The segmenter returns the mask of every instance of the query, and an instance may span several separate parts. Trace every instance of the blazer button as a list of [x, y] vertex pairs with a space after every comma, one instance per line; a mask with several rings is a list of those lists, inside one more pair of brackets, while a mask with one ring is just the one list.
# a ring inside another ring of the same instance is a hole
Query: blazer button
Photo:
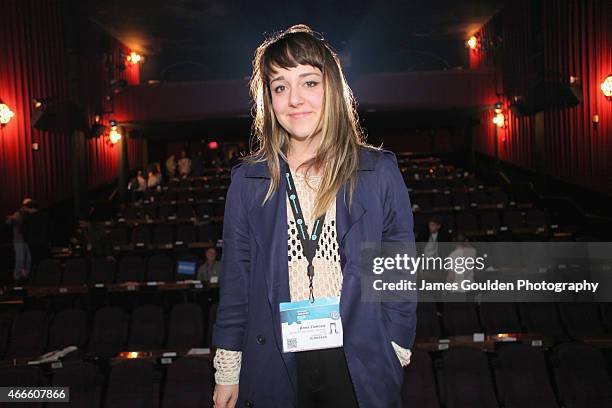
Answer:
[[250, 400], [249, 400], [245, 401], [245, 402], [244, 406], [250, 408], [254, 407], [254, 402]]
[[262, 345], [266, 343], [266, 339], [265, 336], [261, 335], [257, 335], [256, 338], [256, 340], [257, 344]]

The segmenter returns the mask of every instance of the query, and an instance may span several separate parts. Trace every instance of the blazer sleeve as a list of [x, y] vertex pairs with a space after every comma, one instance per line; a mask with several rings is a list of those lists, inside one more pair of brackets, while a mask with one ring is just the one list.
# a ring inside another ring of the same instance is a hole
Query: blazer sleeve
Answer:
[[[407, 188], [398, 167], [394, 153], [384, 151], [382, 156], [379, 160], [380, 182], [382, 187], [383, 205], [383, 227], [382, 238], [383, 244], [393, 242], [394, 250], [399, 248], [410, 256], [416, 256], [416, 252], [412, 209]], [[404, 297], [395, 301], [381, 302], [384, 322], [391, 340], [403, 348], [408, 349], [412, 348], [416, 332], [416, 292], [413, 296]], [[416, 282], [416, 274], [407, 272], [403, 277]], [[402, 244], [397, 246], [397, 242]]]
[[232, 169], [231, 181], [226, 198], [224, 217], [223, 234], [222, 273], [219, 281], [220, 295], [216, 321], [213, 330], [213, 343], [216, 347], [228, 350], [241, 351], [243, 343], [247, 321], [248, 303], [248, 286], [250, 271], [250, 245], [246, 203], [244, 199], [244, 165], [238, 165]]

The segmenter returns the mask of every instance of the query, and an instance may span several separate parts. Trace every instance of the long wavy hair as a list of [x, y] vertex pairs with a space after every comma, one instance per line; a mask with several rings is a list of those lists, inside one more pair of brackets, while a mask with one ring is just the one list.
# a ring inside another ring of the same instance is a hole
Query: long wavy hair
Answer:
[[343, 74], [339, 58], [322, 36], [304, 25], [296, 25], [267, 39], [257, 48], [253, 62], [253, 72], [250, 82], [250, 92], [253, 102], [253, 126], [252, 153], [244, 159], [250, 162], [267, 162], [271, 179], [270, 185], [262, 204], [268, 200], [278, 188], [280, 183], [280, 159], [287, 161], [286, 153], [289, 146], [290, 136], [277, 120], [272, 107], [270, 80], [275, 68], [293, 68], [299, 65], [308, 65], [318, 68], [323, 74], [324, 98], [322, 116], [311, 137], [320, 130], [322, 139], [314, 157], [300, 166], [306, 166], [306, 174], [313, 166], [321, 171], [321, 181], [315, 201], [313, 220], [324, 213], [335, 200], [337, 193], [345, 183], [349, 182], [349, 209], [356, 182], [359, 159], [359, 146], [366, 146], [364, 134], [359, 124], [355, 100]]

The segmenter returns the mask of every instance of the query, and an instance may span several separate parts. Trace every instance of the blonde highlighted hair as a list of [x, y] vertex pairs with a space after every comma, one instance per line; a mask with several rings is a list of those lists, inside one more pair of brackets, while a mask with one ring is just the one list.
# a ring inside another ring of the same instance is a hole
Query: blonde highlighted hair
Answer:
[[287, 161], [286, 155], [289, 144], [290, 136], [280, 124], [273, 113], [270, 85], [271, 76], [274, 72], [274, 67], [291, 68], [301, 65], [309, 65], [317, 68], [323, 73], [324, 97], [323, 111], [320, 125], [321, 133], [321, 142], [314, 158], [303, 164], [307, 169], [307, 173], [313, 166], [321, 171], [321, 181], [315, 202], [312, 219], [319, 218], [335, 200], [338, 192], [345, 183], [349, 182], [349, 207], [355, 186], [359, 162], [359, 151], [361, 146], [367, 146], [358, 119], [354, 98], [343, 74], [339, 58], [321, 35], [304, 25], [296, 25], [267, 39], [257, 48], [253, 62], [253, 72], [250, 82], [250, 93], [254, 103], [253, 110], [253, 133], [255, 145], [252, 153], [244, 159], [250, 162], [267, 162], [271, 180], [264, 202], [268, 201], [280, 185], [280, 159]]

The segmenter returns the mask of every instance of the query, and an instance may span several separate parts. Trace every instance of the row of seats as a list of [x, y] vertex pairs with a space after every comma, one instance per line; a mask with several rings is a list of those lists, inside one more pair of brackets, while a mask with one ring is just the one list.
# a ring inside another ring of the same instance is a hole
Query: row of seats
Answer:
[[493, 335], [501, 333], [538, 333], [553, 341], [559, 341], [612, 334], [612, 303], [521, 303], [485, 302], [478, 304], [470, 302], [452, 303], [441, 303], [419, 302], [417, 309], [417, 338], [423, 339], [430, 338], [438, 339], [450, 336], [461, 336], [482, 333]]
[[[612, 404], [612, 384], [605, 357], [600, 350], [578, 343], [566, 343], [558, 346], [550, 353], [521, 344], [506, 345], [492, 355], [475, 349], [456, 348], [445, 351], [439, 359], [432, 360], [431, 355], [424, 351], [414, 350], [402, 384], [402, 406], [408, 408], [437, 408], [441, 407], [466, 408], [530, 407], [547, 408], [609, 408]], [[145, 360], [124, 361], [112, 366], [107, 380], [97, 365], [84, 362], [72, 363], [51, 371], [51, 382], [40, 367], [21, 367], [0, 371], [0, 386], [40, 387], [49, 385], [70, 387], [70, 396], [73, 406], [98, 408], [103, 400], [105, 407], [159, 406], [160, 389], [164, 390], [161, 400], [161, 407], [211, 407], [213, 379], [211, 364], [206, 358], [183, 357], [173, 361], [164, 371], [164, 366]]]
[[197, 256], [189, 252], [185, 252], [174, 257], [164, 254], [155, 254], [147, 258], [139, 255], [128, 255], [121, 257], [118, 262], [112, 257], [74, 258], [67, 260], [63, 266], [58, 259], [48, 259], [41, 261], [34, 275], [33, 284], [42, 286], [95, 284], [100, 283], [104, 284], [130, 282], [171, 282], [187, 278], [176, 274], [177, 261], [187, 261], [200, 265], [203, 261], [203, 256]]
[[194, 205], [188, 203], [176, 205], [178, 206], [166, 204], [158, 206], [151, 205], [140, 207], [127, 207], [121, 210], [117, 218], [120, 221], [134, 221], [146, 219], [166, 221], [185, 220], [195, 220], [197, 219], [206, 220], [212, 217], [222, 217], [224, 213], [225, 202], [214, 203], [214, 204], [209, 203]]
[[179, 189], [192, 188], [216, 188], [216, 187], [229, 184], [230, 179], [229, 172], [229, 168], [225, 169], [220, 173], [203, 177], [173, 178], [168, 181], [165, 185], [170, 189], [174, 189], [181, 188]]
[[501, 190], [476, 190], [472, 192], [453, 192], [437, 193], [411, 194], [411, 201], [413, 206], [413, 210], [431, 211], [437, 208], [466, 208], [484, 206], [495, 206], [500, 208], [510, 205], [516, 205], [515, 201], [511, 200], [508, 194]]
[[180, 303], [172, 307], [167, 317], [163, 309], [156, 305], [143, 305], [138, 307], [130, 314], [118, 306], [106, 306], [96, 311], [91, 319], [83, 309], [65, 309], [53, 315], [43, 311], [26, 311], [13, 316], [4, 316], [0, 321], [0, 359], [35, 358], [48, 351], [59, 350], [69, 346], [76, 346], [91, 356], [102, 357], [112, 357], [123, 351], [184, 350], [203, 347], [210, 345], [211, 324], [216, 313], [216, 304], [209, 308], [206, 318], [200, 305], [193, 303]]
[[484, 187], [483, 183], [479, 180], [472, 176], [463, 178], [458, 178], [450, 176], [436, 177], [430, 177], [432, 176], [414, 178], [414, 175], [404, 175], [404, 179], [407, 187], [410, 192], [429, 191], [440, 191], [453, 190], [460, 191], [473, 190]]
[[[70, 403], [58, 403], [65, 406], [84, 408], [123, 408], [146, 407], [179, 408], [205, 408], [212, 407], [212, 396], [214, 380], [210, 361], [206, 358], [198, 357], [180, 357], [167, 366], [158, 365], [151, 361], [143, 360], [133, 360], [123, 361], [112, 366], [108, 375], [104, 375], [105, 369], [88, 362], [78, 362], [67, 364], [60, 368], [53, 369], [48, 376], [40, 367], [22, 367], [0, 370], [0, 386], [13, 387], [69, 387], [69, 395]], [[20, 403], [21, 407], [42, 408], [44, 403]]]
[[420, 233], [427, 230], [428, 223], [434, 216], [440, 220], [442, 226], [451, 235], [456, 232], [470, 233], [471, 232], [482, 232], [482, 235], [492, 234], [502, 232], [507, 232], [511, 234], [529, 232], [535, 233], [542, 232], [550, 226], [552, 230], [557, 226], [549, 222], [544, 212], [537, 209], [530, 209], [525, 211], [509, 209], [507, 210], [486, 210], [477, 212], [470, 210], [457, 211], [452, 213], [444, 212], [428, 214], [422, 213], [414, 213], [414, 218], [415, 232]]
[[142, 205], [164, 203], [187, 202], [207, 202], [211, 203], [225, 199], [227, 192], [227, 185], [223, 188], [209, 189], [201, 188], [203, 189], [174, 190], [165, 190], [161, 189], [160, 191], [152, 190], [143, 193], [142, 196], [143, 202], [137, 204]]
[[600, 350], [580, 343], [565, 343], [556, 347], [549, 355], [540, 349], [521, 344], [511, 344], [503, 346], [490, 360], [485, 352], [470, 348], [456, 348], [445, 351], [440, 359], [432, 363], [430, 355], [426, 352], [414, 350], [405, 377], [402, 392], [404, 407], [437, 408], [441, 406], [457, 408], [524, 408], [528, 407], [549, 408], [606, 408], [612, 406], [612, 384], [605, 356]]
[[145, 224], [136, 226], [132, 228], [128, 226], [111, 229], [108, 234], [108, 238], [113, 246], [121, 246], [131, 244], [139, 246], [153, 244], [165, 246], [166, 245], [182, 245], [197, 242], [211, 242], [216, 243], [222, 236], [222, 223], [208, 223], [198, 226], [191, 224], [180, 224], [174, 225], [165, 223], [151, 226]]

